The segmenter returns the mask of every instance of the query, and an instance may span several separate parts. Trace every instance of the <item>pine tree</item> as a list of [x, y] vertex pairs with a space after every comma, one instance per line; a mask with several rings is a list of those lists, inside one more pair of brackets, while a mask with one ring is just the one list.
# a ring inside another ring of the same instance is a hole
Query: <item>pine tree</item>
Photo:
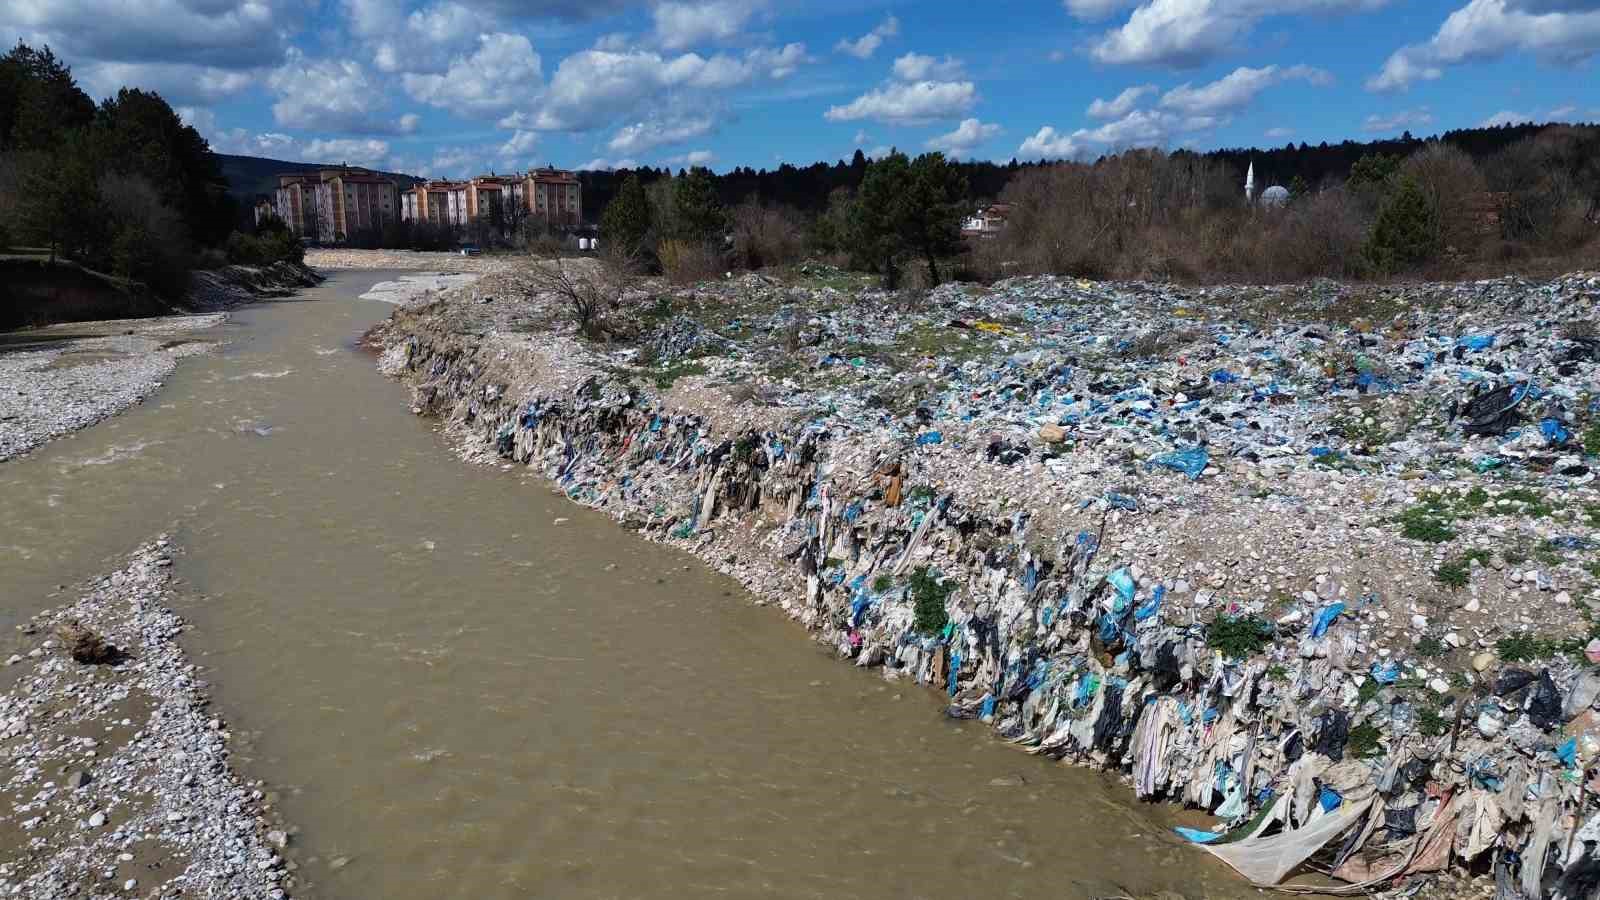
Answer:
[[931, 283], [937, 285], [940, 281], [937, 259], [958, 254], [963, 248], [960, 225], [966, 203], [967, 181], [939, 152], [922, 154], [910, 165], [908, 189], [898, 206], [899, 230], [907, 250], [920, 256], [927, 265]]
[[601, 234], [606, 247], [626, 255], [631, 255], [641, 250], [651, 227], [651, 208], [643, 186], [637, 174], [630, 174], [624, 182], [615, 198], [607, 206], [601, 218]]
[[908, 191], [910, 180], [910, 164], [904, 153], [894, 151], [870, 163], [862, 180], [854, 206], [849, 230], [852, 249], [884, 275], [886, 287], [892, 290], [898, 286], [900, 260], [902, 253], [899, 225], [899, 203]]
[[1402, 176], [1381, 209], [1369, 235], [1364, 253], [1368, 263], [1377, 271], [1389, 273], [1425, 262], [1433, 258], [1439, 250], [1439, 230], [1434, 211], [1421, 187], [1410, 176]]
[[714, 180], [708, 169], [696, 166], [674, 180], [674, 196], [678, 237], [690, 241], [715, 243], [720, 246], [726, 227], [726, 213], [718, 197]]

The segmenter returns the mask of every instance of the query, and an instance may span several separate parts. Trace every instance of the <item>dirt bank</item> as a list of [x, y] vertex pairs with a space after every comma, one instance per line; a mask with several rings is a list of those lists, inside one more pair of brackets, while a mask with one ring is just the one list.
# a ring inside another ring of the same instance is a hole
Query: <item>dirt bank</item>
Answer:
[[53, 264], [44, 258], [12, 257], [0, 259], [0, 331], [62, 323], [164, 316], [178, 313], [219, 311], [264, 298], [285, 297], [299, 289], [320, 283], [322, 277], [306, 267], [284, 262], [265, 267], [231, 266], [192, 273], [190, 292], [181, 303], [173, 303], [156, 296], [139, 283], [95, 272], [63, 259]]
[[945, 691], [951, 716], [981, 718], [1029, 752], [1105, 768], [1128, 778], [1139, 798], [1171, 800], [1214, 813], [1218, 830], [1192, 834], [1253, 880], [1275, 884], [1309, 858], [1349, 882], [1406, 883], [1466, 864], [1494, 870], [1532, 895], [1587, 896], [1600, 823], [1587, 783], [1600, 748], [1600, 678], [1580, 652], [1592, 629], [1582, 598], [1594, 588], [1597, 495], [1583, 445], [1596, 373], [1580, 328], [1559, 323], [1595, 315], [1600, 278], [1409, 286], [1372, 294], [1335, 285], [1210, 289], [1021, 278], [989, 288], [953, 286], [909, 302], [825, 271], [785, 282], [754, 276], [681, 290], [653, 284], [606, 314], [629, 343], [600, 346], [575, 338], [567, 312], [514, 271], [400, 311], [378, 335], [387, 370], [415, 384], [414, 410], [445, 419], [471, 457], [537, 466], [570, 496], [654, 537], [693, 551], [796, 619], [842, 658]]
[[78, 602], [39, 614], [21, 629], [27, 649], [11, 657], [0, 671], [7, 689], [0, 696], [0, 750], [8, 761], [4, 795], [0, 802], [0, 895], [33, 898], [189, 897], [282, 899], [294, 880], [280, 851], [289, 841], [288, 833], [273, 821], [260, 784], [245, 784], [231, 767], [228, 726], [208, 708], [205, 680], [177, 644], [185, 623], [170, 609], [172, 548], [161, 539], [134, 552], [120, 569], [86, 584]]

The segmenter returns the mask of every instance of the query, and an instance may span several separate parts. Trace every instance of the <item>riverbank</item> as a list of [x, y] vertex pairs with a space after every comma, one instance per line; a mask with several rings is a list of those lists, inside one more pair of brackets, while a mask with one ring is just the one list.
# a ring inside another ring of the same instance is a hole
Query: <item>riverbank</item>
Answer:
[[4, 799], [0, 801], [0, 894], [32, 898], [162, 896], [283, 899], [294, 879], [281, 851], [291, 838], [274, 820], [260, 785], [244, 783], [230, 765], [228, 725], [208, 708], [207, 684], [177, 642], [186, 625], [171, 609], [173, 549], [164, 537], [135, 551], [117, 571], [86, 584], [78, 601], [41, 613], [19, 628], [31, 648], [10, 657], [0, 673], [7, 688], [0, 695], [0, 747], [8, 761]]
[[112, 417], [146, 398], [160, 388], [182, 359], [214, 350], [220, 339], [204, 335], [227, 320], [223, 312], [251, 302], [290, 297], [300, 289], [321, 283], [322, 277], [306, 267], [281, 263], [268, 267], [234, 266], [196, 273], [186, 308], [209, 314], [157, 316], [99, 321], [75, 321], [0, 333], [0, 462], [16, 457], [51, 440]]
[[[1583, 655], [1600, 535], [1587, 435], [1599, 390], [1588, 328], [1600, 304], [1600, 277], [1367, 288], [1333, 285], [1198, 289], [1038, 278], [893, 296], [840, 271], [809, 268], [776, 279], [756, 274], [682, 289], [646, 282], [605, 311], [613, 345], [578, 339], [568, 311], [513, 271], [402, 310], [375, 335], [386, 369], [415, 385], [414, 411], [443, 418], [471, 457], [537, 466], [574, 499], [699, 555], [799, 621], [841, 657], [946, 691], [952, 716], [981, 718], [1029, 751], [1120, 772], [1141, 798], [1173, 800], [1217, 814], [1218, 831], [1191, 835], [1256, 882], [1274, 884], [1313, 856], [1347, 881], [1392, 884], [1464, 864], [1502, 868], [1534, 895], [1546, 875], [1582, 878], [1600, 831], [1587, 782], [1600, 747], [1599, 678]], [[1266, 831], [1219, 836], [1250, 821]], [[1263, 867], [1253, 850], [1286, 862]]]

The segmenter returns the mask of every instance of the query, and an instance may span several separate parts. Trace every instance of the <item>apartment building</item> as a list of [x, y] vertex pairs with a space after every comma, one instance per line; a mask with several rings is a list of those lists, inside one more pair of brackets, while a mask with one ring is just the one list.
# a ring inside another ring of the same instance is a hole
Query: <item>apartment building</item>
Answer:
[[401, 196], [400, 215], [404, 219], [461, 227], [482, 216], [488, 215], [497, 204], [503, 209], [515, 206], [531, 216], [548, 219], [551, 224], [574, 228], [582, 224], [581, 188], [575, 173], [553, 169], [541, 169], [526, 173], [505, 176], [485, 175], [465, 181], [436, 181], [418, 185]]
[[393, 181], [368, 170], [344, 167], [330, 167], [318, 171], [280, 175], [274, 206], [277, 214], [297, 234], [330, 243], [346, 240], [350, 236], [367, 230], [378, 229], [401, 216], [400, 201]]

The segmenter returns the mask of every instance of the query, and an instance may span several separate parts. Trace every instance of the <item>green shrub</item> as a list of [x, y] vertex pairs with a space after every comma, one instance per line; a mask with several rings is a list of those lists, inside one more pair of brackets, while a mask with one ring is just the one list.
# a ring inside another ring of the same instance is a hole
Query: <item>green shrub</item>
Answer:
[[1439, 565], [1434, 572], [1435, 580], [1441, 584], [1452, 589], [1458, 589], [1466, 586], [1469, 580], [1470, 570], [1465, 561], [1457, 559], [1447, 561]]
[[1418, 183], [1410, 176], [1402, 176], [1383, 206], [1369, 234], [1364, 254], [1369, 265], [1378, 272], [1395, 272], [1431, 261], [1439, 250], [1439, 230], [1435, 211]]
[[1262, 618], [1253, 615], [1235, 616], [1221, 614], [1210, 624], [1207, 635], [1207, 646], [1220, 651], [1229, 658], [1242, 659], [1259, 652], [1269, 643], [1273, 627]]
[[1415, 650], [1418, 655], [1426, 657], [1435, 657], [1445, 655], [1448, 651], [1447, 645], [1437, 637], [1430, 635], [1422, 638], [1415, 646]]
[[946, 603], [955, 586], [943, 583], [925, 566], [914, 570], [909, 580], [909, 589], [914, 602], [915, 621], [914, 626], [918, 632], [933, 634], [942, 630], [948, 622]]
[[1351, 728], [1348, 739], [1348, 748], [1351, 754], [1357, 758], [1365, 759], [1372, 758], [1382, 755], [1383, 751], [1380, 742], [1382, 735], [1378, 728], [1368, 723], [1362, 723]]

